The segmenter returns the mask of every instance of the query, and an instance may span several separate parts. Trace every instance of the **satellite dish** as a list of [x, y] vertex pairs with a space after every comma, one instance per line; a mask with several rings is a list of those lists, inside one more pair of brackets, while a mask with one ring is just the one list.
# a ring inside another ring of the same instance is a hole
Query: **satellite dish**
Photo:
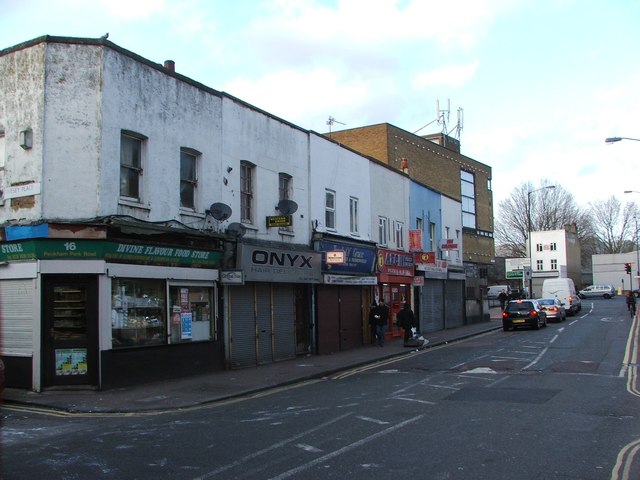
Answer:
[[207, 212], [205, 212], [209, 214], [219, 221], [223, 221], [230, 217], [232, 212], [231, 208], [227, 205], [223, 203], [213, 203]]
[[285, 215], [289, 215], [294, 213], [297, 211], [298, 207], [297, 203], [291, 200], [281, 200], [278, 204], [276, 208], [280, 211], [281, 214]]
[[228, 225], [227, 230], [228, 233], [236, 238], [240, 238], [244, 235], [246, 231], [246, 227], [242, 224], [238, 222], [233, 222]]

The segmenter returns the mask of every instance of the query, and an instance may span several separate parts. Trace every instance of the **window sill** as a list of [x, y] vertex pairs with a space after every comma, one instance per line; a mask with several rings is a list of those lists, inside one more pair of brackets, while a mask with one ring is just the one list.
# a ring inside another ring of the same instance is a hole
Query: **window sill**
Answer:
[[147, 204], [145, 204], [139, 201], [133, 200], [135, 199], [120, 198], [118, 203], [120, 205], [128, 207], [141, 209], [149, 211], [151, 210], [151, 207]]

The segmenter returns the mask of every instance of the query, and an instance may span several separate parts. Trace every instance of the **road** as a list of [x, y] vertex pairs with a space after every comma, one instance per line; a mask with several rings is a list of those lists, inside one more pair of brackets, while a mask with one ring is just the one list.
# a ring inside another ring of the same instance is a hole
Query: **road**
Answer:
[[257, 396], [163, 414], [39, 414], [10, 410], [3, 410], [2, 478], [14, 480], [39, 478], [54, 479], [368, 479], [534, 479], [627, 480], [640, 478], [640, 417], [640, 391], [637, 382], [638, 325], [629, 318], [622, 298], [583, 301], [582, 313], [539, 330], [500, 331], [334, 375], [329, 378], [281, 388]]

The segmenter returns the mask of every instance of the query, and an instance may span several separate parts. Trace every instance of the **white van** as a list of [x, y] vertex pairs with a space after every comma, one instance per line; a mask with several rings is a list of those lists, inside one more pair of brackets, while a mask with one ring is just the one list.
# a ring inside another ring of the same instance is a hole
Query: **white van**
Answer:
[[575, 288], [573, 280], [569, 278], [554, 278], [544, 280], [542, 291], [542, 298], [558, 298], [562, 304], [563, 303], [568, 314], [573, 315], [581, 310], [581, 300]]
[[498, 299], [498, 296], [501, 291], [504, 291], [508, 296], [511, 293], [510, 288], [508, 285], [495, 285], [491, 286], [488, 286], [487, 293], [487, 298], [491, 300], [492, 299]]

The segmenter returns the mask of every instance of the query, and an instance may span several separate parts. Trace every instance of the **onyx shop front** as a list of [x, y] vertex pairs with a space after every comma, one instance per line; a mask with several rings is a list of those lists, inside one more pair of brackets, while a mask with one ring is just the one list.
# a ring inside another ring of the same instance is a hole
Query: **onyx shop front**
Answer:
[[7, 385], [39, 391], [48, 387], [85, 385], [96, 388], [110, 388], [147, 381], [201, 373], [224, 368], [224, 353], [216, 307], [218, 270], [221, 257], [220, 251], [97, 240], [71, 240], [33, 239], [1, 244], [0, 261], [6, 263], [0, 271], [0, 313], [2, 317], [2, 355], [12, 375], [7, 380]]

